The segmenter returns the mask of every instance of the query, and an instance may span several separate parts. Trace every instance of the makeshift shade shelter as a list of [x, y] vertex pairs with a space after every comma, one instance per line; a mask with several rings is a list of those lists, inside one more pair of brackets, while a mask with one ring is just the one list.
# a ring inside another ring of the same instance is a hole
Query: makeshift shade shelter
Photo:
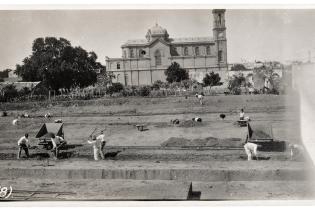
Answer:
[[247, 137], [247, 141], [252, 142], [271, 142], [273, 141], [273, 137], [272, 126], [268, 124], [268, 125], [249, 123], [247, 124], [248, 132]]
[[51, 139], [53, 135], [57, 136], [64, 137], [63, 128], [63, 123], [46, 123], [42, 125], [42, 126], [38, 133], [37, 132], [36, 138], [40, 138], [39, 139], [38, 145], [43, 145], [46, 149], [50, 150], [53, 146]]
[[63, 138], [63, 123], [44, 123], [38, 133], [37, 132], [36, 138], [41, 138], [39, 139], [46, 138], [51, 138], [52, 134], [54, 134], [58, 136], [62, 136]]

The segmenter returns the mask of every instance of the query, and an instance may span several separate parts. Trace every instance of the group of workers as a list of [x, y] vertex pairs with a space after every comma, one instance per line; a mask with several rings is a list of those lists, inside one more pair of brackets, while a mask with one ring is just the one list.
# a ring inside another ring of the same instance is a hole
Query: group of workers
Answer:
[[[104, 148], [106, 144], [104, 132], [102, 130], [100, 134], [101, 135], [95, 136], [97, 135], [93, 135], [91, 140], [87, 140], [89, 144], [92, 144], [94, 157], [94, 160], [99, 160], [101, 156], [101, 159], [104, 159]], [[30, 157], [29, 152], [30, 144], [28, 139], [29, 135], [27, 132], [25, 135], [18, 140], [18, 145], [19, 149], [18, 152], [17, 159], [20, 159], [22, 151], [23, 149], [27, 158], [29, 158]], [[67, 143], [61, 136], [59, 136], [52, 134], [51, 139], [52, 144], [53, 146], [51, 150], [53, 155], [55, 159], [58, 159], [59, 148]]]
[[[105, 138], [104, 131], [101, 131], [99, 135], [90, 135], [91, 140], [86, 141], [92, 145], [94, 157], [94, 160], [98, 160], [102, 159], [102, 161], [105, 157], [104, 152], [104, 148], [106, 144]], [[27, 157], [28, 158], [30, 157], [29, 152], [29, 150], [28, 150], [30, 146], [28, 137], [29, 137], [28, 133], [25, 134], [25, 135], [18, 140], [18, 144], [19, 148], [18, 152], [17, 159], [20, 159], [22, 150], [24, 150]], [[257, 150], [260, 145], [253, 143], [249, 142], [245, 142], [244, 147], [246, 155], [247, 153], [248, 161], [253, 160], [254, 156], [257, 160]], [[52, 146], [53, 144], [52, 151], [52, 152], [56, 160], [58, 157], [58, 148], [63, 145], [67, 143], [66, 142], [62, 137], [52, 134], [51, 138]], [[304, 151], [303, 150], [297, 147], [302, 147], [296, 144], [292, 145], [290, 144], [289, 146], [291, 150], [291, 160], [293, 155], [293, 151], [298, 150]], [[244, 109], [241, 109], [240, 114], [240, 120], [246, 120]], [[198, 120], [193, 118], [193, 120]], [[201, 98], [201, 102], [202, 104], [202, 100]], [[201, 122], [201, 117], [200, 120]]]
[[[24, 133], [26, 134], [18, 140], [18, 145], [19, 149], [18, 152], [17, 159], [20, 159], [22, 150], [24, 150], [25, 154], [27, 157], [28, 158], [30, 157], [29, 152], [30, 145], [28, 137], [29, 137], [29, 135], [28, 133]], [[58, 157], [59, 148], [67, 143], [64, 139], [63, 137], [52, 134], [51, 139], [51, 141], [53, 146], [51, 150], [53, 155], [56, 160]]]

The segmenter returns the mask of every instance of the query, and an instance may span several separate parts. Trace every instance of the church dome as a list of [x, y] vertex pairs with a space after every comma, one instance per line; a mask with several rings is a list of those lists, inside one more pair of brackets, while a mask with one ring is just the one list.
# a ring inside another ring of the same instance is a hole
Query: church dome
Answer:
[[157, 38], [161, 37], [165, 39], [167, 39], [169, 35], [168, 34], [167, 30], [164, 28], [160, 26], [156, 23], [156, 25], [150, 28], [147, 33], [146, 37], [149, 42], [152, 38]]
[[151, 35], [163, 35], [167, 34], [167, 30], [160, 26], [156, 23], [157, 24], [149, 29], [151, 33]]

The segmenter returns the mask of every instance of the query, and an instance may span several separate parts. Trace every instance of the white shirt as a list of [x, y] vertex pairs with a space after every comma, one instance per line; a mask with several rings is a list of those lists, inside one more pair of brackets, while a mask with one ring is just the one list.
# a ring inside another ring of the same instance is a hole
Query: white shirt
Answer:
[[22, 137], [18, 140], [18, 145], [20, 146], [22, 144], [29, 145], [29, 143], [28, 138], [27, 138], [24, 136]]
[[12, 122], [13, 125], [18, 125], [16, 124], [20, 121], [18, 119], [14, 119]]
[[89, 144], [92, 144], [94, 150], [96, 150], [100, 149], [100, 141], [98, 140], [91, 140], [93, 141], [88, 141]]
[[251, 151], [254, 152], [252, 151], [257, 151], [257, 149], [258, 145], [250, 142], [247, 142], [244, 146], [245, 150]]
[[204, 96], [200, 94], [197, 95], [198, 99], [203, 99]]
[[96, 137], [98, 138], [95, 139], [102, 141], [100, 142], [105, 142], [105, 136], [106, 135], [102, 134]]
[[245, 114], [246, 113], [242, 112], [240, 114], [240, 118], [244, 118]]
[[55, 136], [55, 138], [51, 138], [53, 146], [53, 148], [56, 148], [58, 144], [59, 144], [65, 140], [63, 138], [59, 136]]

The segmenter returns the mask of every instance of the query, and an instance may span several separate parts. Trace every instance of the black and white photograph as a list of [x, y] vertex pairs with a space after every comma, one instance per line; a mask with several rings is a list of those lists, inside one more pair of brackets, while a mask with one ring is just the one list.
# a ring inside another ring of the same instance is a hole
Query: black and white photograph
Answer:
[[56, 203], [63, 201], [178, 201], [195, 201], [315, 200], [314, 166], [315, 146], [314, 132], [315, 106], [314, 92], [315, 72], [315, 8], [243, 8], [219, 7], [210, 5], [199, 8], [144, 8], [64, 8], [8, 9], [0, 7], [0, 201], [19, 202], [50, 201]]

